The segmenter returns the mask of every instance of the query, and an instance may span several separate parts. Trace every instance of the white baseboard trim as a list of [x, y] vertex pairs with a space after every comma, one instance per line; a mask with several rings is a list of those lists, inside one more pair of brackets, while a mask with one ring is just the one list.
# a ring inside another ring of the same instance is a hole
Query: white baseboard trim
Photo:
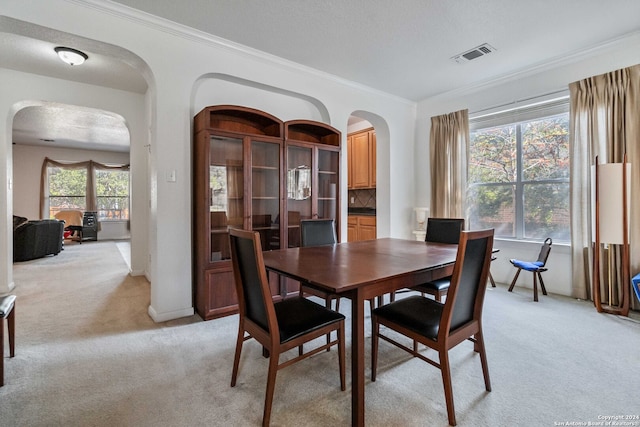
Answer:
[[158, 323], [176, 319], [186, 317], [192, 316], [195, 312], [193, 307], [191, 307], [180, 310], [169, 312], [161, 313], [157, 313], [155, 309], [150, 305], [148, 309], [148, 313], [154, 322]]
[[130, 270], [130, 275], [133, 276], [141, 276], [145, 275], [146, 277], [146, 273], [145, 270]]
[[[7, 288], [5, 289], [0, 289], [0, 296], [7, 294], [13, 290], [16, 286], [15, 287], [15, 282], [11, 281], [13, 282], [8, 283]], [[2, 356], [1, 354], [0, 356]]]

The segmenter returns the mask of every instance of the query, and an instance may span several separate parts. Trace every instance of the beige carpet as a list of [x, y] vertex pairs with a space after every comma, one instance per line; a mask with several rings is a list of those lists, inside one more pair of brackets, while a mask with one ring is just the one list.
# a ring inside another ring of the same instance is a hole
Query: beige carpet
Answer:
[[[128, 267], [114, 241], [69, 244], [59, 256], [14, 264], [17, 323], [16, 357], [10, 360], [5, 352], [5, 386], [0, 389], [0, 426], [260, 426], [267, 365], [256, 342], [246, 342], [237, 387], [229, 387], [237, 323], [236, 315], [204, 323], [196, 316], [157, 325], [148, 317], [149, 285], [144, 278], [128, 276]], [[562, 422], [598, 422], [602, 416], [640, 414], [637, 395], [640, 388], [640, 323], [632, 320], [596, 313], [593, 304], [556, 296], [542, 296], [539, 303], [532, 302], [531, 290], [516, 288], [512, 294], [500, 287], [488, 290], [485, 311], [485, 333], [493, 392], [485, 393], [479, 359], [469, 344], [459, 346], [451, 352], [457, 420], [459, 426], [552, 426]], [[366, 417], [368, 426], [446, 426], [447, 420], [440, 371], [382, 342], [377, 382], [366, 382]], [[272, 415], [272, 426], [345, 426], [350, 424], [350, 388], [340, 393], [336, 351], [320, 354], [279, 372]], [[349, 315], [349, 304], [344, 300], [340, 310]]]

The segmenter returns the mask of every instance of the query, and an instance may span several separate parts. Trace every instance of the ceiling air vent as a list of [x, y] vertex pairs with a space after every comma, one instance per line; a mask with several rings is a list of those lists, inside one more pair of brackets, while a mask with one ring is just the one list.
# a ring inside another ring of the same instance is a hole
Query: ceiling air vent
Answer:
[[460, 64], [465, 63], [493, 52], [497, 50], [488, 44], [486, 43], [465, 52], [457, 55], [451, 58], [451, 59]]

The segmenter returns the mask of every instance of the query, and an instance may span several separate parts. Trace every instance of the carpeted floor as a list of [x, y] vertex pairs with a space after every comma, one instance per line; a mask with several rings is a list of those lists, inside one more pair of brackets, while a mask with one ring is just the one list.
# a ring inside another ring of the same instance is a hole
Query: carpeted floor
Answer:
[[[237, 387], [229, 386], [237, 323], [237, 315], [203, 323], [198, 316], [157, 324], [148, 317], [149, 285], [144, 278], [128, 276], [128, 266], [115, 242], [104, 241], [69, 244], [59, 256], [14, 264], [17, 333], [16, 357], [11, 359], [5, 351], [5, 386], [0, 389], [0, 426], [259, 426], [261, 421], [267, 365], [256, 342], [246, 342]], [[534, 304], [530, 289], [516, 288], [511, 294], [502, 286], [487, 291], [484, 324], [493, 392], [485, 392], [479, 360], [470, 343], [460, 345], [450, 352], [458, 426], [546, 426], [603, 421], [602, 416], [639, 416], [638, 393], [640, 386], [640, 326], [637, 320], [596, 313], [592, 303], [551, 295]], [[366, 417], [368, 426], [446, 426], [447, 419], [440, 373], [435, 367], [414, 359], [389, 344], [381, 342], [377, 382], [366, 381]], [[340, 392], [336, 351], [322, 353], [278, 372], [272, 417], [272, 426], [345, 426], [350, 424], [350, 389]], [[340, 310], [349, 316], [349, 303], [343, 302]]]

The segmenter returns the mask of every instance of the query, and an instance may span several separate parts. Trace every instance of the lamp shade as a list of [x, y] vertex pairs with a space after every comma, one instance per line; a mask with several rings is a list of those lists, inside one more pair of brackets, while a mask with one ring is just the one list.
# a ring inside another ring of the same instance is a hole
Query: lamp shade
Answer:
[[418, 225], [418, 229], [422, 230], [424, 229], [424, 225], [428, 216], [429, 212], [429, 208], [423, 207], [415, 207], [414, 209], [416, 216], [416, 221]]
[[[624, 244], [623, 187], [623, 163], [606, 163], [592, 166], [592, 207], [595, 203], [595, 169], [597, 166], [598, 184], [599, 226], [599, 239], [600, 243], [616, 244]], [[629, 218], [631, 201], [631, 164], [626, 163], [626, 194], [627, 218]], [[592, 211], [594, 215], [592, 234], [594, 240], [596, 239], [595, 218], [595, 207]], [[627, 234], [627, 242], [629, 237]]]

